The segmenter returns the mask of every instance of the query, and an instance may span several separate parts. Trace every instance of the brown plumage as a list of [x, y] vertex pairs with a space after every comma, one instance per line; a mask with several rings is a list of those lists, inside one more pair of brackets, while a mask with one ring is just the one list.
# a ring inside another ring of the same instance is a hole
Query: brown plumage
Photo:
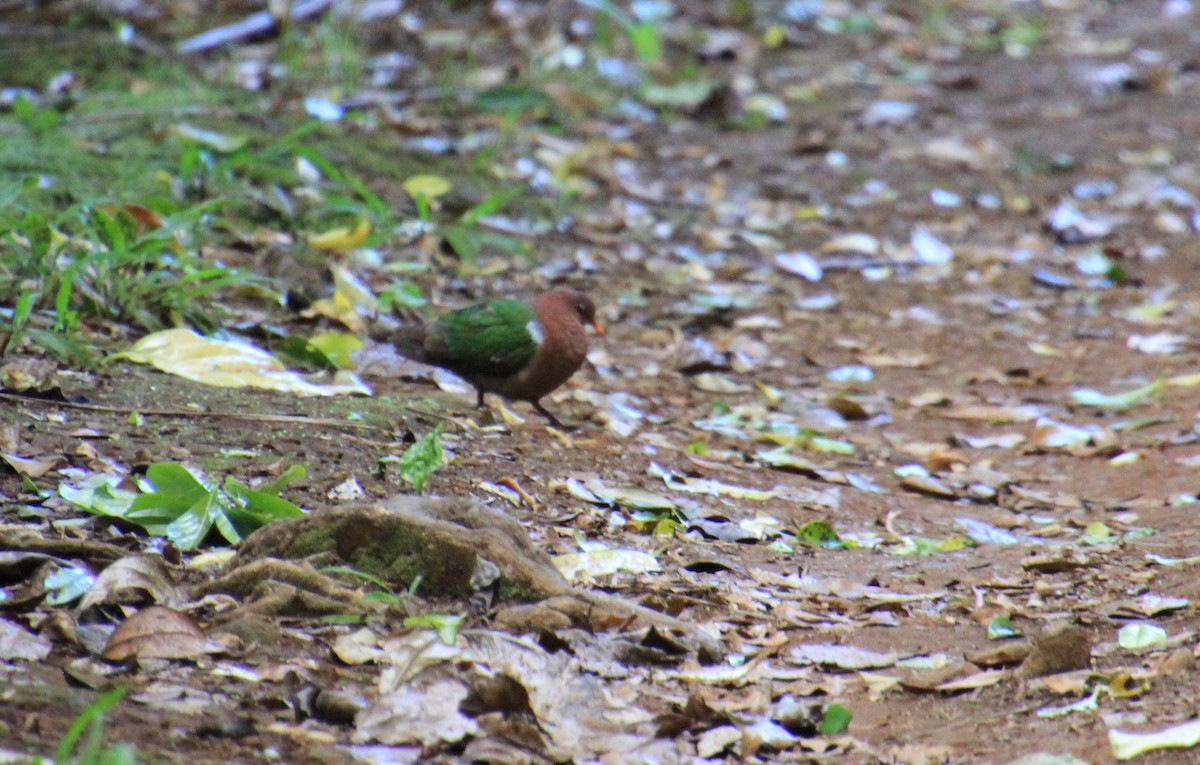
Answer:
[[428, 324], [402, 328], [389, 339], [400, 353], [414, 360], [447, 369], [471, 383], [478, 392], [477, 406], [484, 406], [484, 393], [495, 393], [512, 400], [527, 401], [556, 427], [562, 427], [558, 419], [541, 405], [540, 399], [565, 383], [581, 366], [587, 355], [587, 336], [584, 325], [591, 324], [600, 335], [604, 330], [595, 318], [595, 307], [589, 296], [575, 290], [557, 289], [539, 294], [529, 302], [507, 299], [494, 300], [449, 313]]

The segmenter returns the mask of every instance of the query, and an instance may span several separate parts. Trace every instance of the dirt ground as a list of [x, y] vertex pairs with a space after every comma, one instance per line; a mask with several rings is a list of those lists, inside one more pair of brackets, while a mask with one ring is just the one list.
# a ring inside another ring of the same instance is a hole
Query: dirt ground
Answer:
[[[1194, 328], [1200, 305], [1200, 8], [1173, 16], [1186, 3], [1077, 1], [1035, 4], [1045, 36], [1024, 56], [927, 37], [907, 3], [871, 4], [888, 23], [879, 35], [826, 34], [800, 24], [799, 40], [772, 51], [748, 36], [731, 59], [711, 64], [731, 84], [748, 75], [764, 93], [816, 93], [791, 100], [781, 122], [738, 129], [739, 94], [665, 121], [624, 123], [623, 147], [581, 172], [600, 186], [570, 227], [537, 239], [543, 262], [438, 292], [444, 309], [496, 294], [529, 294], [556, 280], [588, 289], [609, 332], [592, 340], [590, 363], [546, 403], [576, 430], [559, 438], [521, 403], [510, 405], [523, 425], [473, 410], [471, 394], [439, 391], [429, 374], [368, 345], [361, 370], [374, 398], [326, 400], [208, 388], [131, 364], [58, 376], [66, 401], [4, 399], [0, 417], [19, 426], [29, 453], [65, 455], [75, 465], [177, 460], [254, 479], [303, 462], [309, 474], [284, 495], [309, 509], [339, 504], [331, 490], [354, 477], [369, 501], [409, 490], [381, 460], [441, 423], [453, 460], [430, 478], [425, 495], [472, 497], [516, 517], [539, 548], [555, 556], [579, 550], [575, 537], [656, 554], [662, 571], [614, 574], [581, 584], [668, 612], [708, 633], [752, 671], [730, 681], [689, 678], [695, 655], [601, 679], [608, 692], [648, 714], [617, 728], [653, 739], [653, 724], [695, 695], [742, 726], [742, 736], [706, 753], [703, 734], [718, 726], [693, 720], [669, 737], [673, 750], [574, 757], [608, 763], [655, 761], [1006, 763], [1037, 753], [1076, 757], [1027, 761], [1114, 763], [1108, 731], [1156, 731], [1196, 716], [1197, 565], [1174, 562], [1200, 554], [1196, 508], [1200, 391], [1186, 377], [1200, 371]], [[46, 755], [99, 688], [119, 682], [132, 696], [106, 714], [105, 740], [131, 743], [147, 762], [467, 762], [462, 745], [365, 747], [352, 723], [298, 718], [293, 696], [301, 684], [377, 698], [381, 666], [340, 662], [330, 646], [357, 627], [286, 616], [268, 621], [272, 637], [199, 660], [110, 669], [91, 687], [76, 678], [87, 648], [59, 636], [45, 661], [0, 661], [0, 748]], [[154, 544], [57, 504], [35, 514], [18, 475], [0, 474], [6, 527], [27, 526], [48, 537], [103, 539], [132, 552]], [[844, 704], [854, 715], [847, 732], [784, 746], [752, 743], [746, 732], [789, 694], [804, 705]], [[1083, 667], [1045, 641], [1032, 651], [1079, 681], [1050, 686], [1018, 656], [988, 667], [979, 654], [1023, 639], [989, 640], [988, 623], [1002, 613], [1030, 640], [1064, 628], [1085, 642]], [[584, 501], [571, 480], [647, 490], [674, 499], [684, 518], [666, 535], [637, 530], [637, 513]], [[808, 465], [774, 466], [763, 454], [797, 432], [852, 444], [853, 454], [793, 446]], [[828, 643], [896, 656], [877, 665], [855, 665], [851, 655], [807, 662], [796, 649]], [[1075, 392], [1124, 393], [1159, 380], [1169, 383], [1127, 408], [1087, 406]], [[1121, 648], [1117, 631], [1136, 620], [1162, 626], [1169, 639], [1146, 649]], [[854, 549], [804, 545], [793, 533], [812, 520], [827, 520]], [[480, 486], [512, 479], [537, 502], [511, 505]], [[362, 413], [348, 426], [255, 420], [257, 412], [337, 419]], [[576, 123], [564, 139], [612, 142], [610, 123]], [[784, 254], [808, 253], [825, 268], [817, 282], [793, 273]], [[1200, 762], [1195, 748], [1144, 753], [1139, 763]], [[1050, 717], [1037, 712], [1084, 698], [1099, 686], [1097, 708]], [[768, 494], [687, 492], [703, 478]], [[249, 681], [233, 665], [261, 673], [287, 665], [303, 669]], [[404, 634], [399, 622], [374, 621], [378, 635]], [[983, 11], [955, 3], [962, 27]], [[882, 101], [913, 104], [902, 116], [875, 105]], [[765, 519], [784, 536], [753, 538]], [[488, 628], [487, 614], [470, 613], [467, 627]], [[933, 656], [940, 661], [900, 667], [897, 660]], [[131, 427], [128, 412], [146, 412], [144, 426]], [[177, 568], [181, 582], [209, 575]], [[215, 605], [193, 612], [203, 627]], [[535, 713], [543, 689], [528, 687]], [[601, 640], [623, 628], [595, 628]]]

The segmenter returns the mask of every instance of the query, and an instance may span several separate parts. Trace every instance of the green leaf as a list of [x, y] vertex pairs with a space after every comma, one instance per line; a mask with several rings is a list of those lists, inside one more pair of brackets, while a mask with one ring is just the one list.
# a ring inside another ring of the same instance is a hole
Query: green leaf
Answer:
[[1115, 543], [1119, 538], [1114, 534], [1108, 525], [1100, 521], [1092, 521], [1085, 529], [1080, 541], [1086, 544], [1092, 544], [1097, 545]]
[[252, 489], [229, 476], [226, 480], [225, 487], [228, 494], [239, 502], [230, 503], [226, 513], [239, 529], [239, 533], [244, 536], [275, 519], [291, 517], [302, 517], [307, 514], [302, 508], [291, 502], [276, 496], [277, 490], [265, 491]]
[[465, 621], [465, 616], [432, 614], [406, 617], [403, 624], [407, 627], [435, 629], [443, 643], [447, 645], [454, 645], [459, 631]]
[[848, 730], [852, 717], [852, 712], [846, 707], [840, 704], [832, 703], [824, 710], [824, 714], [819, 727], [819, 733], [826, 736], [841, 734]]
[[519, 186], [514, 186], [496, 193], [466, 211], [461, 217], [461, 222], [466, 225], [474, 225], [483, 217], [493, 214], [504, 207], [508, 202], [517, 197], [523, 192], [523, 188]]
[[424, 436], [406, 450], [399, 461], [401, 479], [412, 486], [418, 494], [422, 492], [428, 477], [444, 463], [444, 454], [440, 442], [442, 426], [438, 426], [432, 431]]
[[803, 525], [796, 532], [797, 541], [807, 545], [839, 549], [844, 547], [843, 543], [832, 524], [823, 520], [814, 520]]
[[1168, 382], [1164, 379], [1159, 379], [1141, 387], [1121, 394], [1105, 394], [1089, 389], [1076, 390], [1071, 392], [1071, 399], [1077, 405], [1094, 407], [1112, 410], [1122, 410], [1133, 406], [1161, 391]]
[[36, 115], [36, 109], [26, 95], [21, 94], [16, 96], [12, 104], [13, 113], [24, 123], [28, 125], [33, 121]]
[[118, 488], [117, 484], [121, 481], [121, 477], [97, 473], [74, 485], [66, 483], [59, 486], [58, 493], [66, 500], [86, 511], [102, 515], [125, 518], [138, 493], [130, 490]]
[[[219, 492], [215, 489], [207, 491], [186, 510], [167, 525], [165, 535], [179, 548], [185, 550], [195, 549], [206, 538], [218, 515], [223, 515]], [[223, 528], [222, 532], [231, 543], [239, 542], [240, 538], [229, 539]]]
[[139, 495], [112, 487], [110, 481], [92, 478], [76, 487], [65, 484], [58, 489], [61, 496], [88, 511], [121, 518], [140, 525], [151, 535], [166, 536], [182, 549], [193, 549], [201, 544], [214, 526], [229, 543], [236, 544], [253, 531], [278, 518], [304, 516], [304, 509], [277, 496], [287, 484], [306, 475], [305, 467], [298, 465], [292, 466], [273, 481], [253, 489], [228, 475], [221, 486], [209, 486], [183, 466], [176, 463], [156, 463], [147, 468], [145, 492]]
[[522, 83], [511, 83], [483, 90], [474, 96], [474, 108], [495, 113], [526, 112], [539, 112], [549, 107], [552, 102], [548, 96], [538, 88]]
[[1132, 622], [1121, 628], [1118, 633], [1118, 642], [1121, 647], [1127, 649], [1140, 649], [1167, 640], [1167, 633], [1162, 627], [1146, 622]]
[[286, 356], [290, 360], [297, 363], [321, 369], [337, 369], [336, 364], [317, 347], [310, 342], [310, 338], [299, 335], [291, 335], [284, 338], [281, 344], [277, 346], [272, 346], [271, 350], [278, 355]]
[[656, 63], [661, 59], [662, 48], [660, 39], [656, 25], [649, 23], [635, 23], [626, 30], [635, 52], [640, 60], [645, 63], [652, 64]]
[[152, 485], [152, 490], [141, 495], [133, 501], [128, 518], [133, 519], [144, 519], [160, 516], [166, 518], [168, 523], [189, 510], [209, 494], [209, 488], [180, 463], [154, 463], [147, 468], [146, 479]]
[[55, 301], [55, 332], [71, 332], [75, 327], [78, 320], [78, 312], [70, 309], [70, 302], [73, 291], [74, 268], [64, 278], [57, 291]]
[[389, 285], [381, 291], [378, 297], [380, 311], [385, 313], [391, 311], [394, 307], [407, 308], [419, 308], [425, 306], [428, 302], [421, 293], [420, 286], [410, 281], [398, 281]]
[[930, 555], [945, 552], [956, 552], [975, 545], [968, 537], [961, 535], [954, 535], [945, 539], [934, 539], [918, 536], [905, 536], [902, 544], [893, 550], [894, 554], [901, 555]]
[[1009, 616], [1005, 615], [998, 615], [992, 619], [988, 626], [988, 640], [995, 640], [1017, 637], [1021, 637], [1023, 633], [1013, 625]]
[[276, 496], [292, 482], [303, 479], [307, 474], [306, 468], [302, 465], [298, 464], [288, 468], [272, 481], [265, 482], [256, 487], [255, 491], [264, 494]]
[[62, 115], [54, 108], [39, 109], [27, 98], [23, 95], [18, 95], [12, 105], [13, 112], [27, 128], [38, 133], [43, 132], [55, 126], [61, 121]]
[[88, 349], [61, 333], [51, 330], [31, 327], [26, 329], [25, 333], [29, 339], [39, 347], [51, 353], [64, 362], [79, 367], [86, 367], [91, 366], [91, 356]]
[[354, 335], [340, 332], [329, 332], [311, 337], [308, 341], [310, 345], [318, 350], [338, 369], [353, 369], [354, 365], [352, 354], [362, 348], [362, 341]]

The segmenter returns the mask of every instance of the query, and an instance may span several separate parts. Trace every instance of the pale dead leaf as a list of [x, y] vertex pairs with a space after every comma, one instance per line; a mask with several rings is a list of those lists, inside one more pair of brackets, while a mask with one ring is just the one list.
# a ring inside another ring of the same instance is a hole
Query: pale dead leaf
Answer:
[[288, 392], [303, 396], [328, 396], [352, 394], [370, 395], [371, 391], [356, 377], [347, 373], [339, 373], [340, 382], [321, 384], [309, 382], [296, 373], [285, 369], [280, 361], [268, 353], [241, 341], [206, 338], [191, 330], [179, 328], [153, 333], [142, 338], [127, 351], [109, 356], [112, 360], [123, 359], [152, 365], [164, 372], [197, 382], [220, 387], [250, 387]]
[[51, 642], [42, 636], [32, 633], [17, 625], [5, 619], [0, 619], [0, 659], [7, 661], [41, 661], [48, 657], [52, 648]]
[[124, 557], [111, 564], [101, 572], [84, 595], [79, 605], [81, 611], [102, 603], [139, 604], [148, 601], [169, 606], [176, 606], [180, 599], [173, 580], [160, 555], [139, 554]]
[[41, 457], [24, 458], [12, 454], [0, 453], [0, 458], [12, 468], [16, 473], [33, 478], [40, 478], [52, 471], [67, 465], [67, 459], [62, 455], [56, 455]]
[[814, 664], [837, 667], [842, 669], [855, 670], [893, 666], [900, 657], [895, 652], [881, 653], [844, 645], [811, 643], [794, 646], [786, 658], [794, 664]]

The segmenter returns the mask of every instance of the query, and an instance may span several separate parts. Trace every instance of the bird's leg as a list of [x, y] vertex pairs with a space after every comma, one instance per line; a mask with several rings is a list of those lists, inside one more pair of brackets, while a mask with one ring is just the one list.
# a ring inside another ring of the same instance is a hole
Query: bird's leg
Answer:
[[560, 430], [565, 430], [565, 428], [559, 420], [540, 403], [540, 401], [532, 401], [532, 405], [535, 410], [549, 421], [552, 426]]
[[484, 395], [484, 390], [477, 390], [477, 401], [476, 408], [485, 408]]

